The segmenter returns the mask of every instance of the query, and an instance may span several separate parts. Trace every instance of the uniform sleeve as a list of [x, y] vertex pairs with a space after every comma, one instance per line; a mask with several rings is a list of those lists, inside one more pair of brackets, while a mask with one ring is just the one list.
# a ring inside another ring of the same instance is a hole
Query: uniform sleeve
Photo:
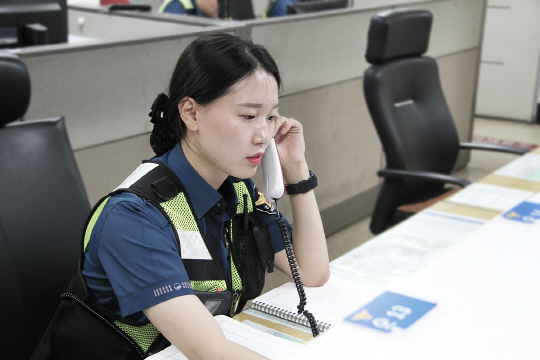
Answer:
[[[90, 243], [96, 240], [99, 261], [117, 299], [122, 317], [136, 313], [162, 302], [175, 297], [193, 293], [188, 276], [178, 252], [178, 245], [171, 226], [157, 208], [145, 200], [137, 197], [137, 201], [121, 201], [108, 205], [101, 216], [102, 226], [98, 231], [93, 231]], [[99, 238], [94, 240], [94, 235]]]
[[[257, 188], [252, 181], [252, 187], [254, 195], [256, 208], [256, 212], [258, 219], [268, 225], [275, 254], [279, 252], [285, 248], [283, 241], [282, 231], [277, 221], [278, 210], [269, 203], [261, 191]], [[292, 227], [283, 214], [279, 212], [280, 217], [284, 222], [292, 240]]]

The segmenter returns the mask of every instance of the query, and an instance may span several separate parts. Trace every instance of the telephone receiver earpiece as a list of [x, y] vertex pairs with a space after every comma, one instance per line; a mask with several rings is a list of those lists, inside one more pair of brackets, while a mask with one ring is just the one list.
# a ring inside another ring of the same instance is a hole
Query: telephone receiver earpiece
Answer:
[[283, 174], [275, 140], [272, 138], [262, 158], [261, 162], [263, 174], [264, 190], [264, 195], [267, 200], [273, 202], [283, 197], [285, 191]]

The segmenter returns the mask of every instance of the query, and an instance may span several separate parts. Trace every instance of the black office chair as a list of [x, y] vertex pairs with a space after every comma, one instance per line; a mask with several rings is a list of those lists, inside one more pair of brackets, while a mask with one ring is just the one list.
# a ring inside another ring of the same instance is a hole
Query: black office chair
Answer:
[[0, 55], [0, 145], [0, 288], [2, 292], [0, 303], [3, 330], [0, 339], [1, 357], [12, 359], [29, 359], [43, 334], [60, 301], [60, 295], [66, 288], [75, 270], [81, 251], [81, 238], [85, 222], [90, 210], [88, 199], [75, 161], [62, 118], [33, 121], [14, 122], [25, 114], [30, 100], [30, 78], [24, 63], [16, 56]]
[[373, 65], [364, 72], [364, 92], [369, 111], [382, 144], [386, 160], [386, 167], [377, 173], [384, 179], [377, 198], [370, 225], [371, 232], [377, 234], [411, 215], [422, 205], [430, 204], [438, 197], [448, 195], [446, 184], [452, 184], [461, 187], [468, 185], [469, 181], [450, 176], [460, 149], [479, 149], [522, 154], [528, 150], [488, 144], [459, 143], [457, 131], [441, 87], [437, 65], [434, 59], [422, 55], [427, 51], [433, 15], [427, 10], [405, 9], [381, 12], [372, 17], [368, 33], [368, 42], [365, 58]]

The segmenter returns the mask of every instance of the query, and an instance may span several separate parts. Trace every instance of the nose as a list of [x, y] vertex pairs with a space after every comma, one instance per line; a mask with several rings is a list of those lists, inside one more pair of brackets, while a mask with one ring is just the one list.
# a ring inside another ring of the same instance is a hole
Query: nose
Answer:
[[257, 121], [256, 127], [253, 136], [253, 143], [258, 145], [259, 144], [267, 144], [270, 140], [273, 134], [273, 122], [270, 122], [265, 119], [261, 120], [263, 121]]

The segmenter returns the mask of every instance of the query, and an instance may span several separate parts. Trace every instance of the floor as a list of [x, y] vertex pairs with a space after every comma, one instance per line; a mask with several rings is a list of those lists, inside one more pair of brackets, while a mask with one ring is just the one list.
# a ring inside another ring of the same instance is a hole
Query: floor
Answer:
[[[476, 118], [474, 124], [473, 135], [528, 144], [540, 144], [540, 125], [514, 121], [480, 118]], [[373, 237], [368, 228], [370, 219], [366, 218], [328, 237], [327, 241], [330, 259], [331, 261], [358, 246]], [[466, 178], [473, 182], [480, 179], [511, 161], [515, 159], [515, 155], [489, 152], [483, 151], [473, 151], [471, 154], [471, 160], [466, 168], [458, 171], [454, 175]], [[281, 285], [290, 279], [281, 272], [277, 271], [266, 276], [266, 285], [263, 292], [267, 291]]]

